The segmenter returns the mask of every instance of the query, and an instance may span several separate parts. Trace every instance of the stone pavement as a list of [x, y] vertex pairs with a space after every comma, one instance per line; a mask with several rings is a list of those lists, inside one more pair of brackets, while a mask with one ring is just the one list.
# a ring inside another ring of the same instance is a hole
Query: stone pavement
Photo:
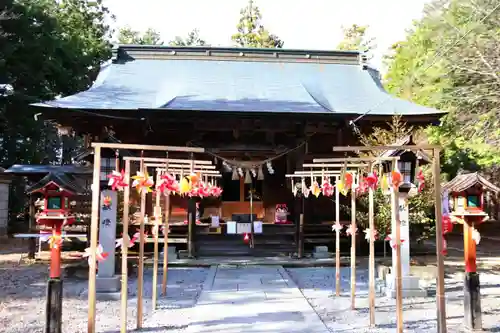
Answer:
[[191, 322], [186, 332], [193, 333], [208, 333], [212, 332], [229, 333], [245, 332], [252, 333], [262, 332], [285, 333], [323, 333], [329, 331], [284, 269], [280, 266], [219, 266], [211, 267], [194, 312], [191, 317]]

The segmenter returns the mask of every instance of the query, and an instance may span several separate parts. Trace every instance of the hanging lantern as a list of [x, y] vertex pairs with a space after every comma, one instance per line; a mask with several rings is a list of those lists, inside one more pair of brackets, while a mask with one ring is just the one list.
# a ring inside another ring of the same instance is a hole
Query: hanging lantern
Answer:
[[262, 165], [260, 166], [259, 167], [257, 177], [258, 180], [264, 180], [264, 177]]
[[232, 170], [232, 180], [239, 180], [239, 176], [238, 175], [237, 170], [238, 169], [234, 168]]
[[247, 169], [245, 174], [245, 178], [244, 182], [245, 184], [249, 184], [252, 183], [252, 178], [251, 178], [249, 170]]

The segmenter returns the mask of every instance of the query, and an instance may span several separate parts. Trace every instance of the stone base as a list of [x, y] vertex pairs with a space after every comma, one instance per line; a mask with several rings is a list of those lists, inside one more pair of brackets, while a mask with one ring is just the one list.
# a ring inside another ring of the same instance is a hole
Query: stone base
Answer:
[[[96, 292], [96, 300], [103, 301], [120, 300], [121, 298], [121, 292], [117, 291], [118, 292]], [[83, 299], [88, 298], [88, 289], [85, 289], [80, 296]]]
[[331, 257], [331, 253], [328, 252], [328, 247], [326, 246], [316, 246], [314, 247], [313, 258], [318, 259], [324, 259], [329, 258]]
[[[178, 259], [178, 255], [175, 246], [168, 246], [168, 254], [167, 252], [168, 258], [168, 262], [170, 262]], [[164, 256], [164, 251], [165, 250], [161, 251], [159, 256], [161, 260], [160, 263], [164, 262], [162, 261]]]
[[99, 293], [110, 293], [119, 292], [120, 290], [120, 277], [115, 275], [116, 276], [110, 277], [101, 277], [97, 276], [96, 281], [96, 292]]
[[[413, 297], [427, 297], [427, 290], [421, 288], [419, 282], [419, 278], [415, 276], [404, 276], [402, 279], [402, 298]], [[392, 298], [396, 298], [397, 293], [396, 288], [392, 274], [386, 274], [386, 287], [385, 291], [387, 296]]]

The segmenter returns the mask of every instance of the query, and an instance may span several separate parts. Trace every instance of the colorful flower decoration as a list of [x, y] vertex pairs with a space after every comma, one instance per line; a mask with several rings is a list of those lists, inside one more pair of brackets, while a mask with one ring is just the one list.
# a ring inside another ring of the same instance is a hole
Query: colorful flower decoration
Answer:
[[127, 233], [126, 237], [125, 235], [124, 237], [122, 233], [122, 238], [116, 239], [115, 243], [115, 247], [118, 248], [118, 247], [123, 248], [124, 244], [125, 236], [128, 241], [128, 248], [130, 248], [134, 246], [135, 240], [130, 238]]
[[204, 182], [200, 182], [199, 185], [198, 193], [201, 198], [207, 197], [211, 196], [211, 186], [208, 184]]
[[138, 171], [136, 176], [133, 176], [134, 182], [132, 183], [132, 187], [135, 187], [139, 193], [145, 193], [152, 192], [151, 188], [154, 184], [153, 178], [146, 172], [148, 171], [142, 172]]
[[348, 190], [350, 190], [352, 187], [354, 182], [354, 178], [353, 174], [349, 172], [345, 172], [344, 175], [343, 179], [344, 187]]
[[336, 182], [336, 186], [339, 192], [345, 196], [346, 196], [349, 190], [346, 188], [344, 182], [340, 179], [339, 178]]
[[249, 235], [250, 234], [246, 233], [245, 232], [243, 240], [245, 244], [248, 244], [250, 239]]
[[212, 186], [210, 189], [210, 192], [211, 196], [216, 197], [220, 197], [222, 194], [222, 189], [220, 187], [216, 186]]
[[375, 171], [370, 173], [365, 177], [365, 181], [367, 185], [370, 189], [375, 190], [377, 187], [379, 180], [376, 172]]
[[418, 192], [422, 192], [425, 187], [425, 178], [422, 170], [420, 169], [416, 177], [418, 185]]
[[360, 195], [365, 194], [368, 190], [368, 184], [365, 179], [366, 178], [364, 178], [360, 180], [359, 184], [360, 185], [355, 188], [356, 195]]
[[339, 232], [343, 229], [344, 226], [342, 225], [337, 221], [336, 220], [336, 224], [332, 225], [332, 231]]
[[377, 240], [378, 236], [378, 234], [377, 230], [374, 229], [373, 231], [369, 228], [368, 228], [364, 230], [365, 235], [365, 239], [368, 241], [370, 241], [370, 237], [373, 237], [373, 240]]
[[383, 192], [387, 192], [389, 189], [389, 183], [387, 175], [384, 174], [382, 177], [380, 184], [380, 187]]
[[453, 229], [453, 225], [451, 217], [448, 215], [443, 215], [442, 220], [442, 231], [443, 235], [444, 235], [452, 231]]
[[324, 178], [323, 182], [321, 186], [322, 194], [327, 197], [333, 196], [334, 192], [334, 187], [331, 183], [328, 177], [324, 177]]
[[347, 228], [346, 233], [348, 236], [352, 236], [352, 235], [356, 234], [356, 233], [358, 229], [354, 224], [350, 224]]
[[[102, 262], [103, 261], [107, 258], [109, 254], [106, 251], [105, 253], [101, 244], [99, 244], [96, 249], [95, 256], [96, 254], [96, 259], [98, 262]], [[91, 264], [92, 256], [91, 248], [90, 247], [85, 249], [85, 253], [81, 256], [84, 258], [87, 257], [88, 259], [89, 265]]]
[[161, 175], [159, 181], [157, 185], [157, 191], [166, 195], [172, 194], [173, 193], [177, 193], [179, 190], [179, 185], [175, 178], [172, 174], [168, 173], [164, 173], [166, 174]]
[[310, 190], [311, 194], [318, 198], [321, 193], [321, 189], [317, 181], [313, 181], [311, 185]]
[[123, 170], [120, 172], [116, 171], [112, 171], [112, 174], [107, 176], [109, 179], [108, 186], [111, 186], [112, 190], [115, 191], [117, 190], [122, 191], [128, 184], [126, 180], [125, 171]]
[[309, 198], [308, 197], [310, 193], [310, 189], [307, 187], [304, 179], [302, 179], [302, 193], [305, 198]]
[[[390, 246], [394, 249], [399, 245], [396, 242], [395, 238], [392, 233], [386, 236], [385, 240], [390, 242]], [[402, 243], [406, 240], [402, 239], [399, 241]]]
[[[140, 241], [140, 232], [138, 232], [140, 231], [136, 232], [133, 236], [131, 241], [133, 241], [135, 243], [139, 241]], [[146, 232], [144, 232], [144, 241], [146, 244], [148, 237], [148, 233]]]
[[52, 234], [48, 239], [49, 247], [52, 249], [60, 249], [63, 241], [61, 235]]
[[192, 184], [190, 180], [189, 176], [184, 176], [186, 177], [183, 177], [179, 185], [179, 193], [182, 195], [186, 195], [190, 193], [192, 189]]
[[391, 172], [391, 185], [392, 185], [394, 189], [398, 189], [401, 185], [403, 183], [403, 179], [402, 175], [399, 171], [395, 170]]

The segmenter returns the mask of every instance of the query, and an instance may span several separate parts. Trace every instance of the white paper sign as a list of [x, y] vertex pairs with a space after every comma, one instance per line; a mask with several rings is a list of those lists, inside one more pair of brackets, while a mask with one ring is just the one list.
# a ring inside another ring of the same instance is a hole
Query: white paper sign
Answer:
[[236, 222], [234, 221], [228, 221], [226, 225], [227, 225], [227, 234], [236, 234]]
[[259, 234], [263, 233], [263, 222], [261, 221], [255, 221], [254, 224], [254, 233]]
[[219, 216], [211, 216], [211, 227], [219, 227], [220, 225], [220, 223]]
[[238, 234], [251, 233], [251, 224], [249, 223], [237, 223], [237, 232]]

